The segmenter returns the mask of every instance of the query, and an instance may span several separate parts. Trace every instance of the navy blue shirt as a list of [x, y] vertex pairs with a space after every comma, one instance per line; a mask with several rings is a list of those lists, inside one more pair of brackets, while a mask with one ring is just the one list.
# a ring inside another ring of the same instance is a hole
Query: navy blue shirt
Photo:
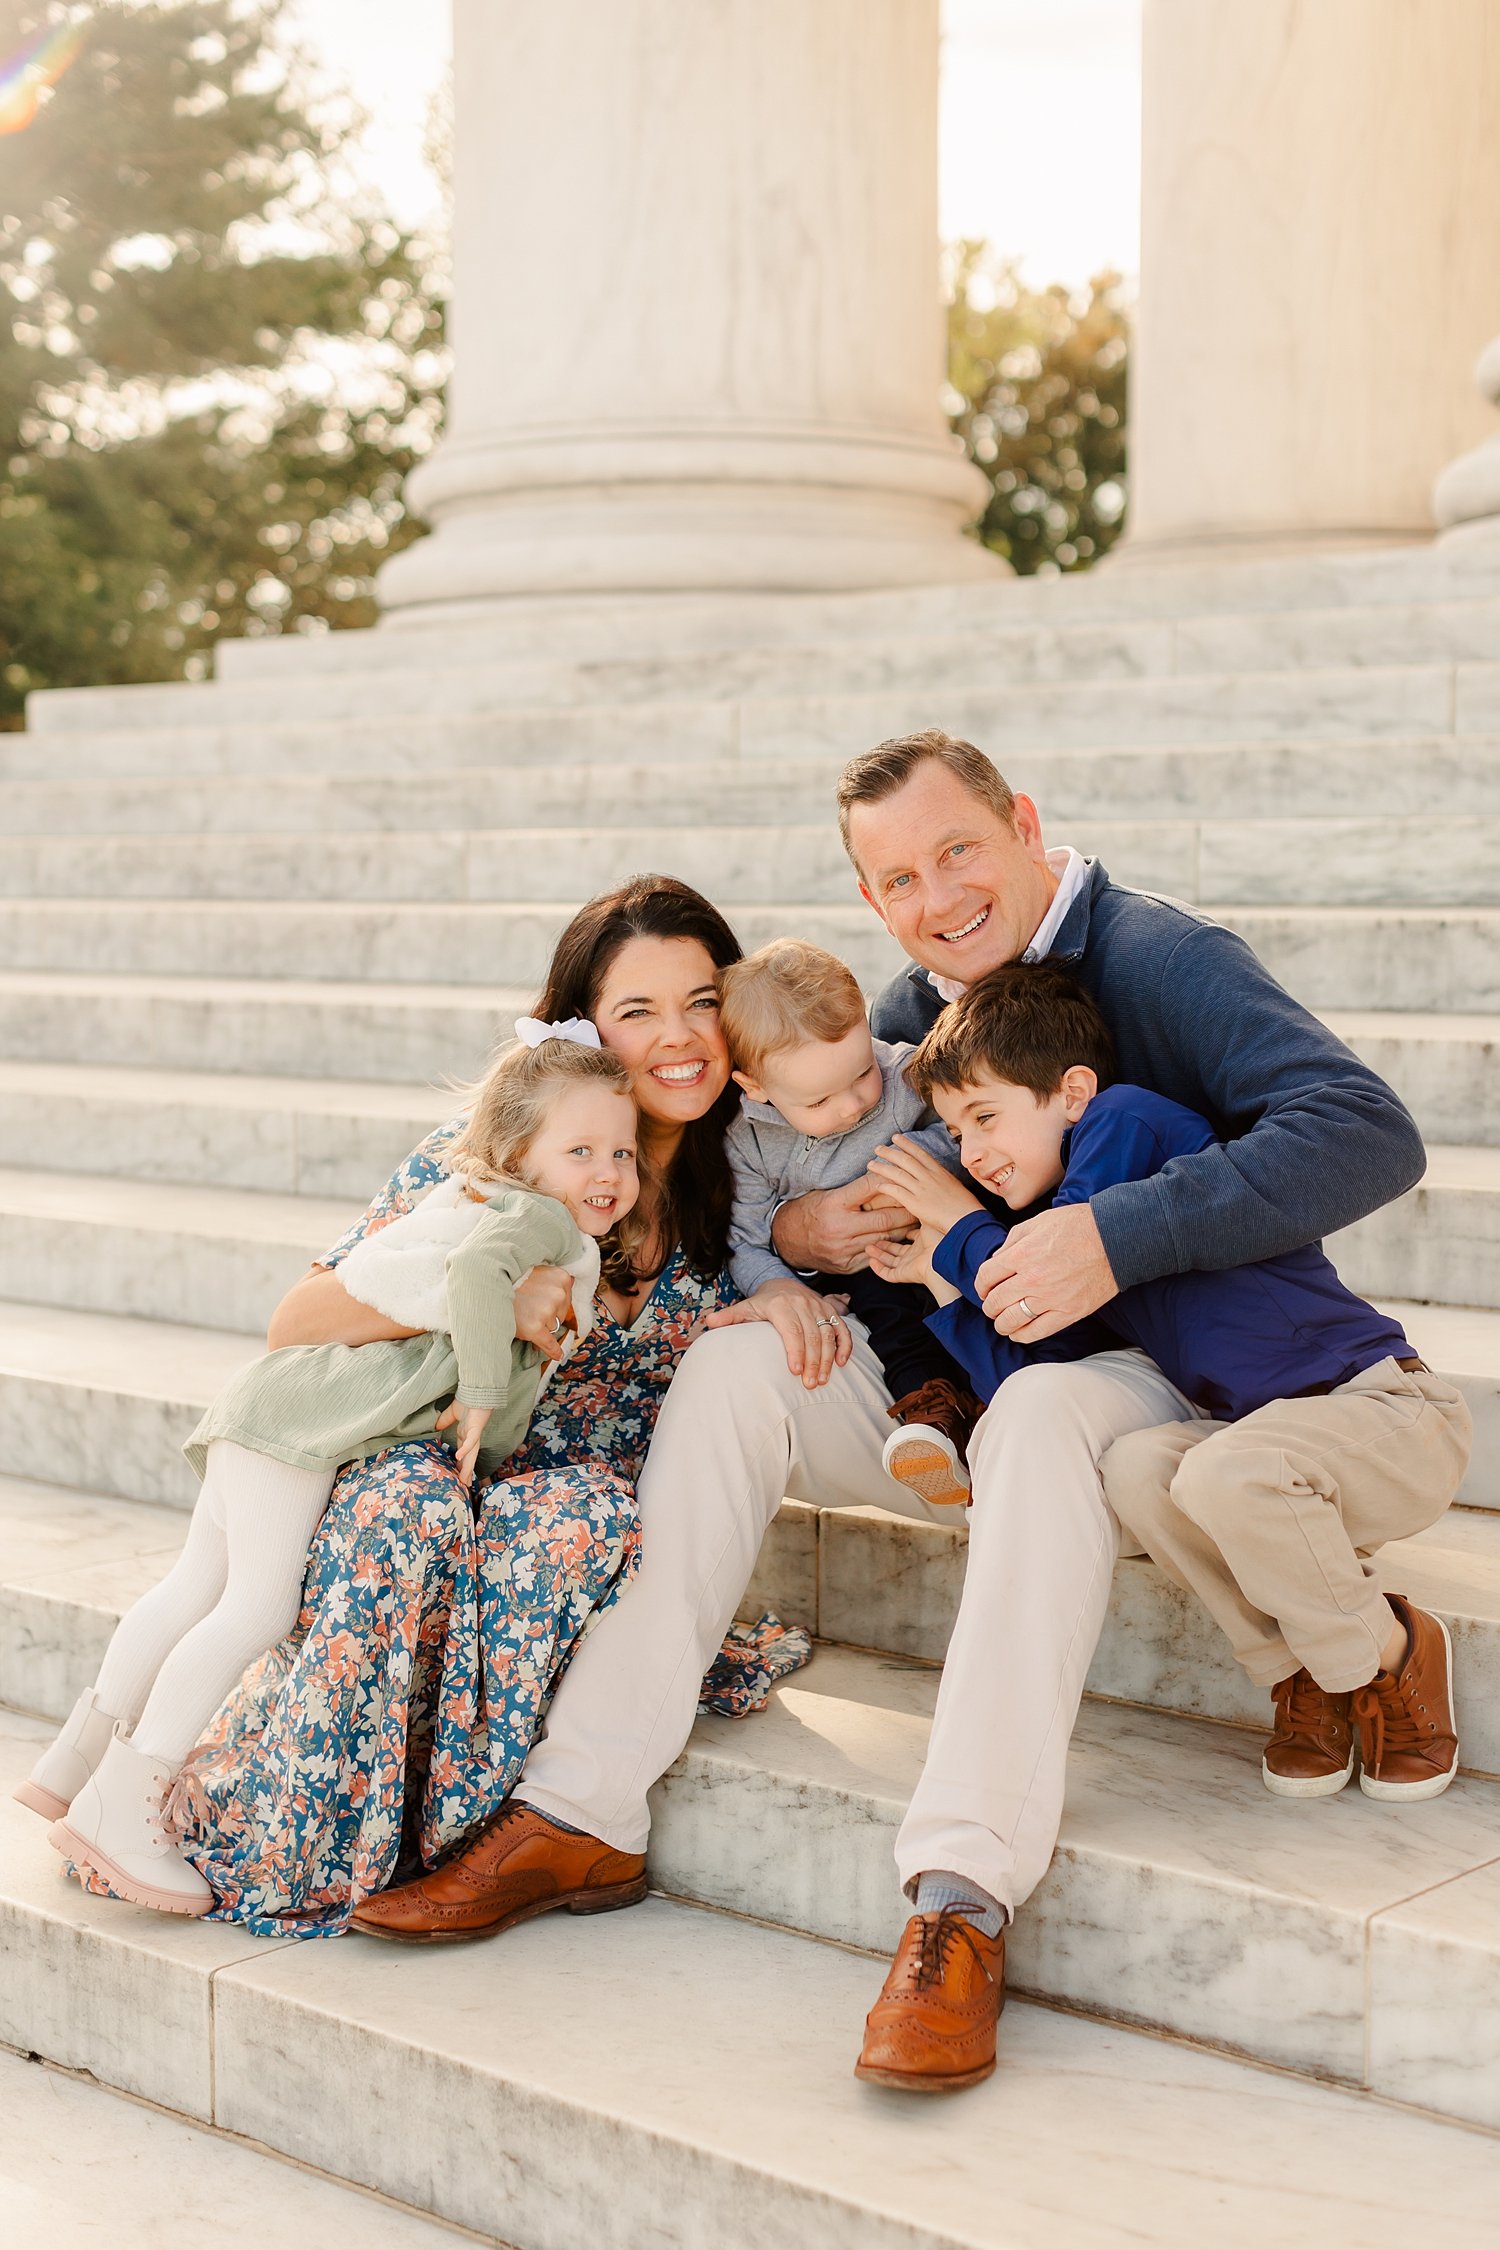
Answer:
[[[1142, 1348], [1188, 1398], [1218, 1420], [1235, 1420], [1277, 1399], [1338, 1386], [1388, 1356], [1409, 1357], [1412, 1349], [1401, 1327], [1347, 1290], [1318, 1246], [1225, 1270], [1176, 1274], [1128, 1287], [1087, 1321], [1050, 1338], [1041, 1350], [1048, 1359], [1075, 1358], [1124, 1342]], [[1050, 1201], [1081, 1204], [1122, 1183], [1152, 1180], [1173, 1162], [1215, 1147], [1215, 1135], [1204, 1117], [1135, 1085], [1115, 1085], [1097, 1095], [1064, 1142], [1065, 1176]], [[985, 1212], [975, 1212], [949, 1230], [933, 1255], [933, 1267], [964, 1296], [930, 1316], [928, 1325], [967, 1372], [977, 1393], [988, 1400], [1005, 1379], [1037, 1354], [998, 1334], [979, 1308], [976, 1271], [1004, 1242], [1008, 1228]]]
[[[1415, 1124], [1393, 1091], [1280, 985], [1241, 938], [1187, 906], [1113, 883], [1097, 861], [1063, 920], [1048, 958], [1067, 966], [1098, 1006], [1115, 1041], [1120, 1079], [1149, 1089], [1209, 1119], [1214, 1137], [1145, 1176], [1124, 1178], [1095, 1197], [1092, 1212], [1119, 1288], [1164, 1276], [1278, 1258], [1360, 1219], [1410, 1189], [1422, 1177], [1426, 1158]], [[874, 1034], [888, 1041], [920, 1041], [944, 1007], [925, 970], [914, 966], [896, 976], [876, 998], [871, 1017]]]

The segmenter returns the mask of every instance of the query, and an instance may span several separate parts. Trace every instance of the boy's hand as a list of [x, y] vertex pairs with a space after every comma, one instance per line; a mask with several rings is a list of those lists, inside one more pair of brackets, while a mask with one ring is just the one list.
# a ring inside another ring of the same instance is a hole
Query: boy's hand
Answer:
[[985, 1208], [979, 1200], [919, 1144], [906, 1135], [897, 1135], [893, 1143], [878, 1149], [869, 1161], [870, 1175], [903, 1206], [912, 1212], [922, 1228], [935, 1228], [939, 1238], [968, 1213]]
[[455, 1400], [436, 1419], [435, 1428], [440, 1431], [457, 1425], [457, 1435], [455, 1439], [455, 1464], [460, 1481], [467, 1491], [472, 1485], [478, 1452], [492, 1410], [463, 1407]]
[[1024, 1344], [1035, 1343], [1089, 1316], [1118, 1294], [1118, 1287], [1089, 1205], [1077, 1203], [1046, 1211], [1010, 1230], [1004, 1245], [979, 1267], [974, 1281], [986, 1315], [1000, 1333]]
[[883, 1280], [904, 1284], [914, 1284], [927, 1288], [939, 1306], [953, 1302], [961, 1293], [936, 1272], [932, 1264], [932, 1255], [945, 1230], [923, 1226], [910, 1243], [889, 1242], [877, 1245], [871, 1251], [871, 1268]]

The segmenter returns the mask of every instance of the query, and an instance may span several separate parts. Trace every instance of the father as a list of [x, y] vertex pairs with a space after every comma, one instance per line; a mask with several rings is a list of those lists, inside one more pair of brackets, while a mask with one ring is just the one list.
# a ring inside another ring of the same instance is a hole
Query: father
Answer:
[[[846, 767], [837, 793], [842, 831], [864, 897], [911, 956], [872, 1011], [878, 1036], [918, 1040], [957, 990], [1015, 957], [1064, 959], [1095, 999], [1116, 1039], [1121, 1076], [1207, 1115], [1227, 1143], [1015, 1228], [986, 1275], [986, 1310], [1001, 1332], [1038, 1343], [1136, 1282], [1278, 1256], [1352, 1222], [1413, 1186], [1425, 1164], [1417, 1129], [1393, 1093], [1280, 987], [1240, 939], [1187, 908], [1120, 886], [1070, 848], [1046, 850], [1037, 811], [974, 747], [934, 729], [883, 744]], [[922, 1775], [896, 1844], [897, 1872], [915, 1908], [867, 2030], [859, 2074], [924, 2091], [971, 2083], [992, 2068], [1003, 1975], [1003, 1926], [1045, 1873], [1059, 1831], [1068, 1741], [1103, 1620], [1122, 1532], [1104, 1497], [1098, 1461], [1119, 1436], [1198, 1412], [1142, 1353], [1117, 1349], [1071, 1364], [1034, 1363], [1003, 1384], [970, 1441], [973, 1494], [966, 1577]], [[587, 1911], [591, 1888], [617, 1886], [622, 1860], [640, 1872], [648, 1833], [647, 1792], [687, 1742], [701, 1678], [721, 1641], [782, 1497], [927, 1513], [881, 1473], [889, 1397], [862, 1337], [817, 1388], [789, 1373], [781, 1342], [751, 1300], [692, 1346], [671, 1383], [640, 1484], [644, 1556], [638, 1580], [577, 1651], [507, 1810], [441, 1871], [365, 1904], [355, 1924], [387, 1937], [482, 1936], [555, 1906]], [[789, 1202], [776, 1217], [775, 1246], [802, 1271], [853, 1271], [892, 1224], [858, 1185]]]

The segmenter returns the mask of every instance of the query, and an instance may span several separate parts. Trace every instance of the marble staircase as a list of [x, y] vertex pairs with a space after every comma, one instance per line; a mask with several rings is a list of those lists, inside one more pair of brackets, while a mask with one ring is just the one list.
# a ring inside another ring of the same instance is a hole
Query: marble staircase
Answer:
[[[902, 1915], [890, 1881], [890, 1838], [917, 1768], [962, 1570], [962, 1532], [787, 1504], [747, 1596], [815, 1626], [819, 1653], [758, 1720], [704, 1723], [658, 1792], [651, 1908], [598, 1926], [544, 1924], [476, 1957], [264, 1945], [227, 1931], [166, 1926], [60, 1884], [35, 1821], [0, 1807], [0, 2039], [526, 2250], [582, 2240], [940, 2246], [1109, 2241], [1103, 2174], [1073, 2194], [1044, 2170], [1091, 2071], [1090, 2116], [1138, 2114], [1140, 2210], [1166, 2213], [1155, 2240], [1226, 2241], [1218, 2179], [1259, 2195], [1217, 2122], [1230, 2105], [1302, 2150], [1275, 2191], [1278, 2232], [1337, 2250], [1377, 2236], [1371, 2146], [1440, 2157], [1450, 2239], [1466, 2242], [1480, 2139], [1373, 2106], [1372, 2097], [1500, 2132], [1500, 716], [1500, 581], [1409, 550], [1356, 559], [1104, 572], [1084, 581], [756, 602], [517, 604], [502, 627], [225, 645], [212, 684], [40, 695], [0, 752], [0, 1697], [0, 1763], [9, 1770], [88, 1678], [119, 1609], [158, 1576], [180, 1539], [193, 1484], [177, 1450], [207, 1396], [253, 1349], [273, 1301], [430, 1123], [526, 1001], [570, 906], [642, 865], [684, 873], [720, 899], [747, 944], [793, 928], [840, 949], [872, 985], [896, 959], [840, 859], [828, 806], [840, 759], [886, 733], [936, 721], [973, 734], [1040, 803], [1050, 833], [1100, 853], [1116, 876], [1203, 903], [1399, 1088], [1430, 1141], [1422, 1187], [1330, 1245], [1350, 1282], [1398, 1308], [1420, 1350], [1466, 1389], [1479, 1437], [1460, 1507], [1381, 1559], [1387, 1580], [1445, 1615], [1454, 1630], [1466, 1775], [1432, 1806], [1280, 1805], [1259, 1789], [1256, 1704], [1200, 1613], [1145, 1562], [1122, 1565], [1074, 1751], [1062, 1849], [1014, 1936], [1016, 1989], [1108, 2023], [1025, 2010], [1005, 2070], [956, 2120], [874, 2108], [844, 2077], [878, 1967]], [[1197, 2114], [1213, 2150], [1186, 2184], [1174, 2171], [1169, 2104]], [[588, 2227], [568, 2228], [569, 2136], [578, 2137]], [[366, 2069], [383, 2091], [366, 2118], [347, 2092]]]

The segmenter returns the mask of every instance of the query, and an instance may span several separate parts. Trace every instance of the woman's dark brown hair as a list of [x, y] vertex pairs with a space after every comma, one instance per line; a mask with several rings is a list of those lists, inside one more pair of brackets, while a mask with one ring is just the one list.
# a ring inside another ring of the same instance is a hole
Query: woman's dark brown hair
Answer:
[[[665, 875], [642, 875], [586, 903], [560, 934], [535, 1013], [546, 1022], [593, 1016], [603, 982], [618, 953], [633, 939], [696, 940], [719, 970], [742, 958], [742, 948], [724, 918], [706, 898], [682, 881]], [[723, 1138], [740, 1100], [732, 1080], [705, 1115], [687, 1125], [669, 1171], [657, 1180], [662, 1231], [669, 1248], [679, 1246], [688, 1264], [705, 1279], [718, 1275], [726, 1261], [733, 1184]]]

